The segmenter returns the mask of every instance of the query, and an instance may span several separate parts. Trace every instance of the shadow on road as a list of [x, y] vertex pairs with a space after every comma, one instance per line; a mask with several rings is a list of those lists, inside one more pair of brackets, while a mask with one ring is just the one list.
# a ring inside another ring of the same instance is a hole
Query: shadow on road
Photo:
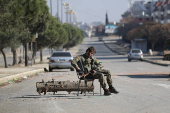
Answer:
[[103, 43], [99, 43], [97, 44], [80, 44], [82, 45], [95, 46], [95, 45], [104, 46]]
[[98, 93], [94, 93], [98, 95], [93, 95], [93, 93], [87, 93], [86, 97], [84, 93], [79, 95], [78, 97], [77, 94], [78, 93], [71, 93], [74, 95], [69, 95], [71, 96], [64, 94], [60, 94], [50, 95], [46, 94], [48, 95], [25, 95], [17, 97], [11, 97], [8, 99], [36, 99], [41, 98], [46, 99], [50, 98], [59, 99], [57, 98], [61, 99], [59, 98], [70, 99], [76, 99], [91, 98], [100, 98], [105, 95], [101, 95]]
[[95, 41], [86, 41], [89, 42], [102, 42], [97, 40]]
[[151, 74], [153, 75], [117, 75], [120, 76], [126, 76], [132, 78], [138, 79], [142, 79], [149, 78], [147, 79], [152, 78], [170, 78], [170, 76], [168, 75], [155, 75]]
[[[59, 97], [60, 98], [64, 98], [69, 97], [67, 98], [73, 97], [71, 98], [76, 97], [78, 96], [71, 96], [64, 94], [58, 94], [60, 95], [56, 94], [54, 95], [25, 95], [17, 97], [12, 97], [8, 98], [11, 99], [24, 98], [22, 99], [26, 98], [24, 99], [29, 98], [35, 99], [38, 98], [54, 98]], [[81, 99], [81, 98], [80, 97], [80, 99]]]
[[57, 69], [53, 69], [52, 73], [53, 72], [70, 72], [68, 71], [61, 71]]
[[127, 59], [127, 57], [99, 57], [95, 56], [95, 58], [99, 59], [97, 60], [102, 59]]

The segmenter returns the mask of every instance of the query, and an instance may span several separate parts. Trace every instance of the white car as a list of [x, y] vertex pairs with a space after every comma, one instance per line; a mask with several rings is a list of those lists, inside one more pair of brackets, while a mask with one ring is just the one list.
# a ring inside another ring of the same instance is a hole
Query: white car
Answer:
[[141, 49], [131, 49], [129, 53], [128, 54], [128, 61], [131, 61], [132, 59], [139, 60], [143, 60], [143, 53]]
[[69, 70], [74, 71], [74, 68], [72, 67], [71, 62], [73, 59], [73, 57], [70, 52], [61, 51], [57, 52], [53, 52], [50, 57], [51, 58], [46, 58], [49, 59], [49, 69], [50, 73], [53, 69], [71, 69]]

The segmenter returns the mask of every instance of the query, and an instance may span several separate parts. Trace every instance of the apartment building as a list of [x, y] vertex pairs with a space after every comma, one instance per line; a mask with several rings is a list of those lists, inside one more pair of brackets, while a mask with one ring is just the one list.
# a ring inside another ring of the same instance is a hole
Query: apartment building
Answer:
[[143, 1], [135, 1], [131, 9], [133, 11], [131, 11], [134, 16], [139, 17], [151, 17], [152, 16], [152, 12], [154, 8], [154, 3], [156, 3], [152, 1], [151, 3], [151, 1], [147, 2]]
[[136, 23], [142, 23], [140, 24], [144, 23], [142, 22], [153, 21], [152, 13], [154, 9], [155, 2], [153, 1], [146, 1], [140, 0], [142, 1], [135, 1], [131, 7], [130, 9], [132, 10], [130, 11], [135, 18], [133, 21]]
[[159, 0], [155, 3], [154, 8], [154, 9], [152, 13], [153, 19], [153, 21], [163, 24], [170, 23], [170, 0]]

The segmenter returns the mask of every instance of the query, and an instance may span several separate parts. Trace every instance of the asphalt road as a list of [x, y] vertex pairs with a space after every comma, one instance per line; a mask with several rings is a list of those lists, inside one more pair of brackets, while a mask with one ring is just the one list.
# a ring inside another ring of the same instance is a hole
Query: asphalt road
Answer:
[[170, 91], [170, 85], [169, 76], [161, 74], [170, 71], [169, 67], [160, 66], [151, 64], [146, 62], [136, 61], [128, 62], [126, 56], [122, 56], [112, 52], [102, 43], [104, 42], [99, 42], [97, 38], [85, 38], [82, 44], [79, 45], [80, 49], [77, 54], [83, 54], [89, 46], [93, 46], [97, 49], [97, 54], [95, 55], [105, 68], [110, 70], [112, 74], [113, 84], [120, 93], [118, 94], [113, 94], [110, 96], [100, 96], [99, 92], [100, 92], [99, 84], [98, 80], [95, 80], [95, 93], [94, 97], [90, 91], [85, 97], [83, 93], [79, 96], [80, 97], [76, 96], [77, 92], [72, 92], [69, 94], [66, 92], [59, 92], [53, 96], [53, 93], [48, 93], [45, 95], [39, 96], [36, 90], [35, 83], [41, 81], [43, 78], [46, 82], [53, 78], [57, 81], [65, 81], [63, 80], [77, 81], [76, 71], [72, 72], [68, 69], [60, 70], [54, 70], [53, 72], [43, 73], [39, 73], [39, 75], [25, 80], [21, 82], [8, 85], [0, 88], [0, 112], [3, 113], [89, 113], [87, 112], [96, 113], [169, 113], [170, 109], [170, 101], [169, 97]]

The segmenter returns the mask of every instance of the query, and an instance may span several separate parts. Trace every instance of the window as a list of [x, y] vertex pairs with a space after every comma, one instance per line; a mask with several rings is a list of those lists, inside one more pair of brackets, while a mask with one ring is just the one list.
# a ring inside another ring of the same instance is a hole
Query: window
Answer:
[[60, 53], [54, 53], [53, 52], [52, 57], [71, 57], [71, 54], [66, 52], [67, 53], [62, 52]]
[[132, 53], [140, 53], [140, 50], [132, 50]]

